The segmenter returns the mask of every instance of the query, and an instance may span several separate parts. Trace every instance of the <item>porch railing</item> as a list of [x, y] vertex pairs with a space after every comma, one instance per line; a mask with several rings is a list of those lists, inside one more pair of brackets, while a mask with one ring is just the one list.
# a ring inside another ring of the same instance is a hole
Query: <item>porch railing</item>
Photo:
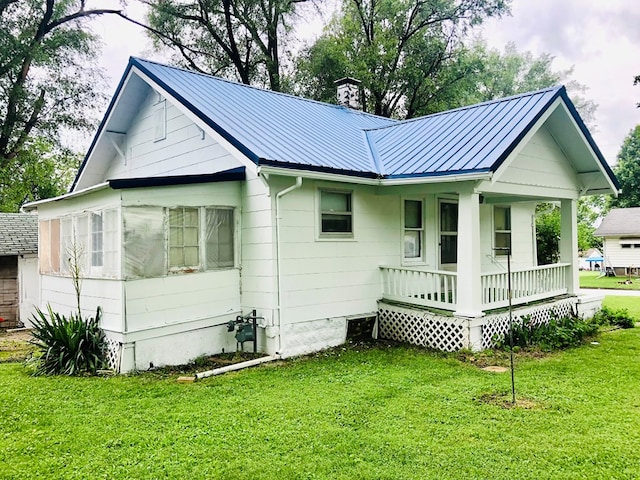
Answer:
[[[451, 311], [456, 311], [458, 297], [456, 272], [437, 270], [422, 270], [405, 267], [381, 266], [382, 282], [382, 295], [385, 299]], [[512, 305], [518, 305], [567, 293], [567, 280], [570, 264], [563, 263], [529, 268], [529, 269], [512, 271]], [[508, 306], [508, 280], [506, 271], [481, 274], [482, 306], [484, 311]]]
[[402, 267], [381, 266], [383, 289], [383, 295], [385, 299], [454, 311], [457, 303], [457, 272], [434, 270], [428, 271]]
[[[567, 276], [570, 266], [568, 262], [535, 267], [523, 270], [515, 270], [511, 272], [512, 304], [516, 305], [547, 298], [567, 293]], [[504, 307], [508, 305], [508, 282], [507, 271], [484, 274], [481, 277], [483, 309], [491, 309]]]

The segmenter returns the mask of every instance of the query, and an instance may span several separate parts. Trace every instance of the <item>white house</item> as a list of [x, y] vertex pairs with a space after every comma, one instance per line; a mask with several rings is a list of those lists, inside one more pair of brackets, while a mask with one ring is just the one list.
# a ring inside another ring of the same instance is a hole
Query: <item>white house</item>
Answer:
[[[39, 213], [42, 301], [61, 311], [72, 310], [75, 303], [65, 253], [74, 242], [84, 248], [82, 303], [88, 314], [102, 305], [112, 364], [122, 372], [157, 365], [185, 362], [197, 356], [236, 348], [236, 338], [226, 330], [227, 322], [255, 310], [258, 317], [257, 347], [262, 351], [287, 357], [344, 343], [349, 323], [376, 317], [378, 335], [451, 350], [466, 347], [478, 349], [491, 345], [493, 334], [505, 331], [505, 313], [496, 313], [507, 305], [507, 247], [512, 248], [513, 304], [548, 317], [551, 308], [565, 312], [578, 304], [576, 202], [580, 196], [616, 192], [617, 182], [562, 86], [406, 121], [381, 118], [347, 107], [320, 103], [132, 58], [68, 195], [31, 204]], [[559, 201], [562, 215], [561, 259], [559, 264], [537, 266], [534, 215], [537, 202]]]
[[594, 235], [603, 237], [603, 249], [604, 265], [611, 268], [619, 275], [633, 274], [637, 276], [640, 268], [640, 206], [631, 208], [614, 208], [606, 215], [594, 233]]

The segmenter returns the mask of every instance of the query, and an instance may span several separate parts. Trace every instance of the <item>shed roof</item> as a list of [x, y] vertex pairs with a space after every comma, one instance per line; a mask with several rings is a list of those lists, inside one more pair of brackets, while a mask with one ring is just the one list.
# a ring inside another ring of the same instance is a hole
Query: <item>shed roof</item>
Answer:
[[[579, 132], [560, 136], [568, 139], [562, 148], [576, 157], [589, 157], [576, 167], [577, 173], [603, 170], [609, 178], [610, 184], [617, 185], [616, 180], [562, 86], [545, 89], [415, 119], [402, 121], [372, 115], [360, 111], [257, 88], [207, 75], [132, 57], [122, 80], [73, 185], [74, 189], [94, 149], [107, 148], [96, 144], [102, 130], [125, 132], [137, 110], [135, 103], [142, 87], [141, 77], [157, 85], [239, 150], [255, 164], [294, 169], [316, 170], [377, 178], [394, 178], [459, 175], [466, 173], [495, 172], [527, 133], [559, 98], [565, 103], [568, 113], [566, 118], [572, 118]], [[87, 188], [85, 180], [78, 188]]]
[[640, 236], [640, 207], [634, 207], [630, 208], [625, 208], [613, 209], [605, 216], [600, 225], [595, 231], [593, 235], [600, 236]]
[[34, 254], [38, 252], [38, 219], [37, 215], [27, 214], [22, 214], [0, 213], [0, 256], [12, 256], [28, 254]]

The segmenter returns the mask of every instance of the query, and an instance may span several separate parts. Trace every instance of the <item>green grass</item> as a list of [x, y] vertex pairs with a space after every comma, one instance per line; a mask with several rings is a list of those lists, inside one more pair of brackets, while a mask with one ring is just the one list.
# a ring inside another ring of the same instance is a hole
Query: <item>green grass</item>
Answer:
[[640, 398], [638, 394], [640, 329], [611, 331], [600, 336], [598, 345], [588, 345], [540, 359], [518, 358], [515, 387], [522, 406], [507, 409], [504, 399], [510, 390], [509, 374], [487, 373], [452, 356], [404, 347], [381, 347], [373, 349], [338, 349], [306, 359], [293, 360], [208, 379], [192, 384], [179, 384], [172, 378], [149, 375], [103, 378], [31, 377], [21, 364], [0, 364], [0, 478], [164, 478], [299, 479], [511, 479], [638, 478], [640, 471]]
[[599, 277], [600, 272], [584, 271], [580, 271], [579, 276], [580, 288], [593, 288], [612, 289], [635, 290], [640, 290], [640, 280], [636, 277], [631, 277], [632, 283], [628, 284], [623, 283], [629, 278], [625, 276], [611, 277]]
[[630, 296], [610, 296], [605, 296], [602, 305], [614, 310], [625, 309], [628, 311], [630, 316], [636, 319], [636, 321], [640, 322], [640, 297]]

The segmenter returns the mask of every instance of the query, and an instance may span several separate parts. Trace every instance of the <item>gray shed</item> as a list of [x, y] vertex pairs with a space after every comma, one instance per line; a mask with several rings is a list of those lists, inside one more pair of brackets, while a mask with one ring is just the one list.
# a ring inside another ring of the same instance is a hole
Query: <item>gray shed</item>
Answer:
[[36, 215], [24, 214], [0, 213], [0, 310], [0, 328], [15, 328], [27, 323], [34, 305], [39, 305], [38, 242], [38, 219]]

